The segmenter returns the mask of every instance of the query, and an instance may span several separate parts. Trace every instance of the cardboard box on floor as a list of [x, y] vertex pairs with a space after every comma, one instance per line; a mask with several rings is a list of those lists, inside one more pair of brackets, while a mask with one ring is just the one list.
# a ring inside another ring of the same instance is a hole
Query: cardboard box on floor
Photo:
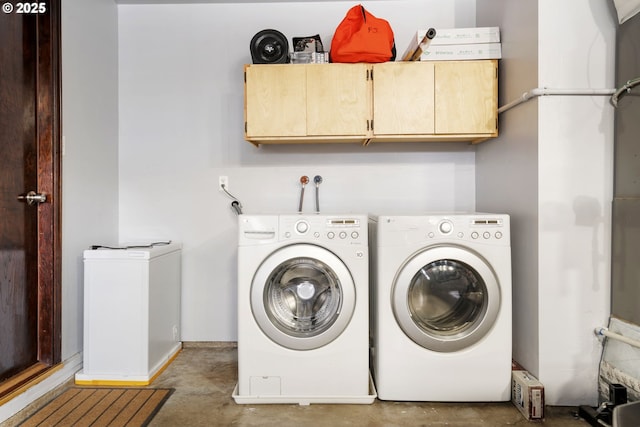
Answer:
[[512, 402], [522, 413], [527, 420], [542, 420], [544, 417], [544, 386], [526, 370], [512, 370]]

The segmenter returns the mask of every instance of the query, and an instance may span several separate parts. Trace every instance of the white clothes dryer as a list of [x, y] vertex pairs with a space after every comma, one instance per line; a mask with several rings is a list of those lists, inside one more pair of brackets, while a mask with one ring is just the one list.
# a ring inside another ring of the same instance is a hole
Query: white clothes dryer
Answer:
[[508, 214], [432, 214], [420, 215], [370, 216], [370, 229], [372, 280], [372, 354], [373, 372], [378, 398], [382, 400], [417, 401], [509, 401], [510, 395], [512, 348], [512, 327], [510, 223]]
[[232, 396], [237, 403], [372, 403], [376, 395], [371, 389], [369, 367], [369, 285], [368, 228], [366, 215], [293, 214], [289, 215], [239, 215], [238, 280], [238, 384]]

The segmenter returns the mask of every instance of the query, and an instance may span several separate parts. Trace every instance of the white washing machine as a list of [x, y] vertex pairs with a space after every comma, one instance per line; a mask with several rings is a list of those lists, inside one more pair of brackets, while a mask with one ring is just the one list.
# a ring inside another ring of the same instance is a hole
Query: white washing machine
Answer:
[[287, 215], [239, 215], [238, 285], [238, 384], [232, 395], [237, 403], [295, 403], [303, 405], [314, 403], [372, 403], [376, 396], [370, 384], [369, 364], [369, 320], [368, 219], [366, 215], [291, 214]]
[[405, 401], [508, 401], [510, 397], [512, 346], [512, 308], [510, 230], [509, 216], [501, 214], [433, 214], [419, 215], [371, 216], [370, 223], [372, 278], [372, 345], [373, 374], [379, 399]]

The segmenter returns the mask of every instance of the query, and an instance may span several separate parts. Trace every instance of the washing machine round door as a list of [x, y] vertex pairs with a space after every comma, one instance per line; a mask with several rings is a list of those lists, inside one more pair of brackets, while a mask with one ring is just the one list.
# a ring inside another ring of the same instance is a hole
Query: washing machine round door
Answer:
[[440, 352], [454, 352], [470, 346], [482, 339], [491, 329], [497, 318], [501, 301], [501, 294], [497, 276], [489, 264], [482, 256], [468, 248], [451, 245], [444, 245], [431, 247], [414, 255], [404, 263], [396, 277], [392, 292], [392, 304], [395, 317], [399, 325], [406, 335], [419, 345], [427, 349]]
[[251, 306], [254, 317], [260, 328], [272, 341], [284, 347], [295, 350], [309, 350], [321, 347], [335, 340], [346, 328], [352, 316], [355, 305], [355, 285], [349, 270], [337, 256], [328, 250], [319, 246], [308, 244], [296, 244], [279, 249], [271, 254], [260, 266], [254, 276], [251, 288]]

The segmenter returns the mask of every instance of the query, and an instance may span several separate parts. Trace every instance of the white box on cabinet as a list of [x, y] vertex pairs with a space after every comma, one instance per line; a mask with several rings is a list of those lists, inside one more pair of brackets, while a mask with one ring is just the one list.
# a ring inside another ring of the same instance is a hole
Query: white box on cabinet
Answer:
[[424, 49], [419, 61], [431, 61], [470, 60], [501, 59], [501, 43], [476, 43], [474, 44], [436, 45], [430, 45]]

